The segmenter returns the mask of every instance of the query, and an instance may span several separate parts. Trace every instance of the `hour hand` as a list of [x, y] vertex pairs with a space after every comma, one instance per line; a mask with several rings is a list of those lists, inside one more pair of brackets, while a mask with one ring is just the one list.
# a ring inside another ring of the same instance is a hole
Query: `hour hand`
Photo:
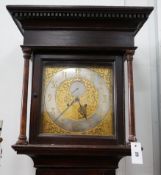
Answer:
[[86, 118], [87, 121], [87, 112], [86, 107], [87, 109], [87, 104], [83, 105], [81, 105], [79, 97], [78, 98], [77, 96], [76, 101], [78, 101], [80, 108], [79, 106], [78, 112], [84, 117], [82, 118]]
[[78, 108], [79, 113], [84, 117], [82, 118], [86, 118], [87, 121], [87, 104], [84, 105], [80, 105], [79, 110]]

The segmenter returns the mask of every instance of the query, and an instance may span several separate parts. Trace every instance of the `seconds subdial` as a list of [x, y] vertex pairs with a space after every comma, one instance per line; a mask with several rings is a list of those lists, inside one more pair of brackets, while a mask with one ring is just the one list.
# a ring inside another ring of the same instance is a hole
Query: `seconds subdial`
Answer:
[[71, 91], [72, 96], [76, 97], [77, 101], [78, 101], [79, 105], [78, 111], [82, 117], [83, 119], [84, 117], [87, 121], [87, 104], [82, 105], [80, 101], [80, 96], [84, 94], [85, 92], [85, 87], [83, 83], [79, 81], [75, 81], [75, 83], [74, 81], [70, 88], [70, 93]]
[[72, 96], [77, 97], [79, 97], [84, 94], [85, 90], [85, 87], [83, 83], [79, 81], [76, 81], [72, 83], [70, 87], [70, 91], [72, 95]]

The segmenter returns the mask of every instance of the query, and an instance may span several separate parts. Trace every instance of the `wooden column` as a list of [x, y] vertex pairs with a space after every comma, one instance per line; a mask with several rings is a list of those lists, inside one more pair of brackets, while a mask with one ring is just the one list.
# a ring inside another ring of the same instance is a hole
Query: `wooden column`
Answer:
[[135, 110], [134, 97], [134, 93], [133, 76], [133, 56], [135, 51], [133, 50], [127, 50], [126, 53], [127, 64], [128, 76], [128, 108], [129, 124], [129, 139], [128, 137], [129, 142], [133, 142], [137, 140], [136, 138], [135, 125]]
[[31, 49], [29, 48], [24, 47], [22, 48], [24, 60], [24, 67], [23, 80], [22, 97], [22, 107], [21, 111], [20, 128], [20, 132], [18, 140], [16, 144], [27, 144], [26, 129], [27, 113], [27, 104], [28, 90], [28, 86], [29, 70], [29, 60], [31, 56]]

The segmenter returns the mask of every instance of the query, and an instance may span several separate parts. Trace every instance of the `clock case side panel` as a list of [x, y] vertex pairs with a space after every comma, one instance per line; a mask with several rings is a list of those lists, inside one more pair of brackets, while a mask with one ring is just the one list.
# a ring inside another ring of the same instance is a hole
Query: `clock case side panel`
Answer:
[[[57, 53], [59, 54], [47, 53], [33, 53], [33, 71], [31, 103], [30, 124], [29, 144], [55, 144], [84, 145], [99, 144], [97, 145], [116, 144], [125, 144], [125, 132], [124, 109], [124, 75], [123, 56], [120, 54], [116, 55], [112, 54], [102, 54], [98, 53], [94, 54], [93, 53], [87, 54], [74, 54], [68, 53], [63, 54]], [[40, 133], [40, 126], [41, 112], [42, 80], [43, 62], [50, 62], [61, 65], [73, 65], [77, 66], [84, 65], [111, 65], [113, 70], [113, 91], [114, 93], [113, 98], [114, 126], [115, 132], [114, 130], [115, 135], [111, 137], [107, 136], [86, 136], [72, 135], [68, 136], [64, 135], [51, 135], [47, 134], [44, 135]]]

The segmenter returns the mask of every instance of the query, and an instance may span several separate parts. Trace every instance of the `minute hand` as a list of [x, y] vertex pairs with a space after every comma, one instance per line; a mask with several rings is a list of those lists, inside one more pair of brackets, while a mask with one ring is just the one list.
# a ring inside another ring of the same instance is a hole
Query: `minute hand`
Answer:
[[59, 115], [54, 121], [56, 121], [69, 109], [77, 100], [77, 98], [75, 98], [71, 103], [66, 106], [68, 107], [63, 110], [65, 111], [62, 111]]

